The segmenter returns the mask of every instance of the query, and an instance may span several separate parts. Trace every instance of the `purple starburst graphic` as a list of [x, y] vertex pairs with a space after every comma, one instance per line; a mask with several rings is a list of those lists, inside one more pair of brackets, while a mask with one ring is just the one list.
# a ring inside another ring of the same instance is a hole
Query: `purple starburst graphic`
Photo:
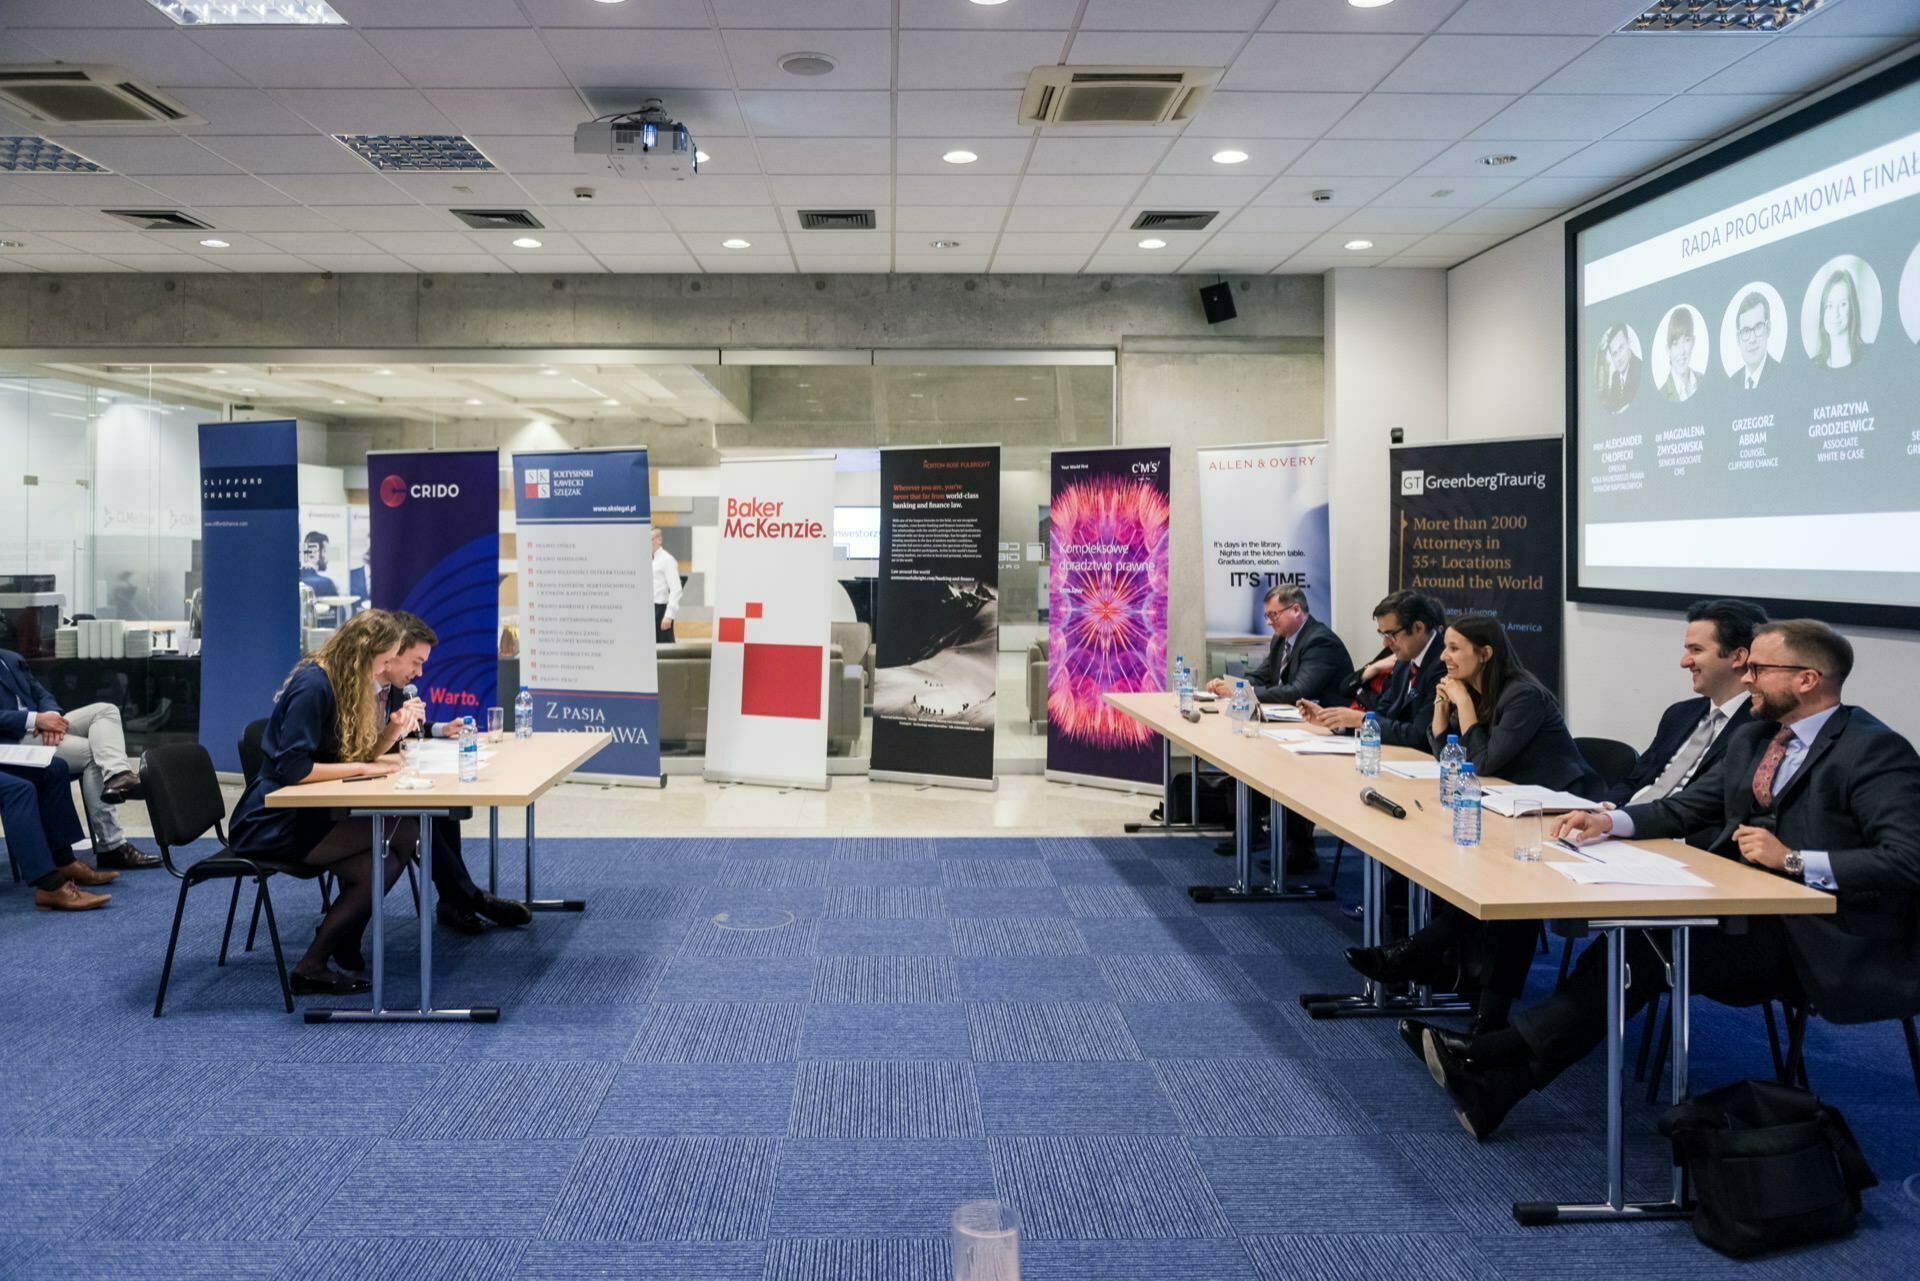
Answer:
[[1059, 490], [1051, 504], [1048, 711], [1052, 726], [1067, 738], [1102, 748], [1134, 748], [1154, 737], [1152, 731], [1103, 702], [1104, 693], [1158, 691], [1165, 689], [1169, 510], [1167, 497], [1151, 481], [1114, 476], [1087, 478]]

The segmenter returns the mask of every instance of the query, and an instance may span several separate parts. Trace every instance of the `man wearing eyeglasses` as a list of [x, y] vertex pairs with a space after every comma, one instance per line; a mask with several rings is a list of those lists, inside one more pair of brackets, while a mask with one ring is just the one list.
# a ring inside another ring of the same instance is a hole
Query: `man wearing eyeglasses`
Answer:
[[[1611, 812], [1564, 815], [1554, 823], [1554, 835], [1586, 841], [1606, 836], [1660, 838], [1713, 829], [1709, 849], [1836, 895], [1835, 915], [1754, 916], [1743, 932], [1697, 931], [1691, 944], [1693, 992], [1732, 1006], [1754, 1005], [1773, 998], [1809, 1002], [1830, 1022], [1857, 1023], [1910, 1015], [1920, 1007], [1920, 757], [1906, 740], [1865, 710], [1840, 701], [1854, 659], [1851, 644], [1824, 623], [1806, 619], [1770, 622], [1757, 630], [1744, 675], [1754, 721], [1734, 732], [1720, 761], [1672, 797]], [[1601, 1041], [1606, 1017], [1608, 980], [1605, 947], [1589, 946], [1559, 994], [1514, 1016], [1511, 1028], [1472, 1039], [1428, 1026], [1420, 1038], [1429, 1071], [1451, 1096], [1462, 1124], [1483, 1141], [1529, 1090], [1542, 1088]], [[1642, 931], [1629, 931], [1627, 1018], [1665, 983], [1665, 965]]]
[[[1437, 599], [1414, 591], [1398, 591], [1377, 603], [1373, 615], [1377, 633], [1383, 644], [1383, 654], [1345, 682], [1357, 692], [1377, 677], [1385, 665], [1388, 679], [1371, 706], [1377, 717], [1383, 744], [1429, 750], [1428, 732], [1435, 688], [1446, 673], [1440, 658], [1445, 630], [1444, 608]], [[1300, 709], [1312, 723], [1337, 732], [1354, 732], [1363, 721], [1367, 710], [1358, 705], [1328, 708], [1310, 700], [1300, 700]]]
[[1743, 368], [1733, 376], [1741, 379], [1744, 390], [1756, 390], [1772, 365], [1769, 349], [1771, 322], [1771, 306], [1766, 296], [1758, 290], [1752, 290], [1742, 297], [1736, 311], [1736, 337]]

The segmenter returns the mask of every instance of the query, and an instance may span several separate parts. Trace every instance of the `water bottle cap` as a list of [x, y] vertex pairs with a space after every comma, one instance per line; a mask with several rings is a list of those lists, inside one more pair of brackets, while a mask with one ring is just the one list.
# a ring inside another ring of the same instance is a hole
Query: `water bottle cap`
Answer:
[[1245, 679], [1236, 679], [1235, 684], [1236, 689], [1244, 689], [1246, 685]]
[[1448, 745], [1457, 745], [1459, 741], [1459, 736], [1456, 734], [1448, 734], [1446, 741]]
[[1470, 762], [1463, 762], [1460, 768], [1463, 775], [1475, 773], [1475, 769], [1472, 763]]
[[1377, 713], [1372, 711], [1365, 712], [1364, 721], [1377, 721]]

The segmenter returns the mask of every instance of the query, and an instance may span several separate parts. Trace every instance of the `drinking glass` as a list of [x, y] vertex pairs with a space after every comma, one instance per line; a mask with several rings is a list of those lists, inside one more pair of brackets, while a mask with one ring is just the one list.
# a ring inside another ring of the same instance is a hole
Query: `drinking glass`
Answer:
[[965, 1202], [957, 1208], [952, 1219], [953, 1281], [1019, 1281], [1019, 1216], [1013, 1208], [994, 1199]]
[[1522, 809], [1512, 821], [1513, 856], [1516, 861], [1540, 861], [1545, 837], [1545, 812], [1543, 804]]
[[488, 709], [487, 714], [487, 742], [492, 743], [499, 743], [503, 737], [504, 725], [504, 711], [502, 707], [495, 706]]
[[423, 790], [433, 786], [420, 767], [424, 746], [421, 740], [409, 737], [401, 740], [400, 747], [403, 768], [394, 775], [394, 785], [397, 790]]

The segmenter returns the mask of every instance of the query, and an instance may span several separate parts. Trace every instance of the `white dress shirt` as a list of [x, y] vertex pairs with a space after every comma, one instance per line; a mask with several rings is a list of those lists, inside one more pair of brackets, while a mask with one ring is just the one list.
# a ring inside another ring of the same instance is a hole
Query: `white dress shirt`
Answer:
[[653, 582], [653, 602], [657, 605], [666, 605], [666, 619], [677, 618], [683, 591], [677, 559], [662, 546], [653, 552], [652, 560]]

